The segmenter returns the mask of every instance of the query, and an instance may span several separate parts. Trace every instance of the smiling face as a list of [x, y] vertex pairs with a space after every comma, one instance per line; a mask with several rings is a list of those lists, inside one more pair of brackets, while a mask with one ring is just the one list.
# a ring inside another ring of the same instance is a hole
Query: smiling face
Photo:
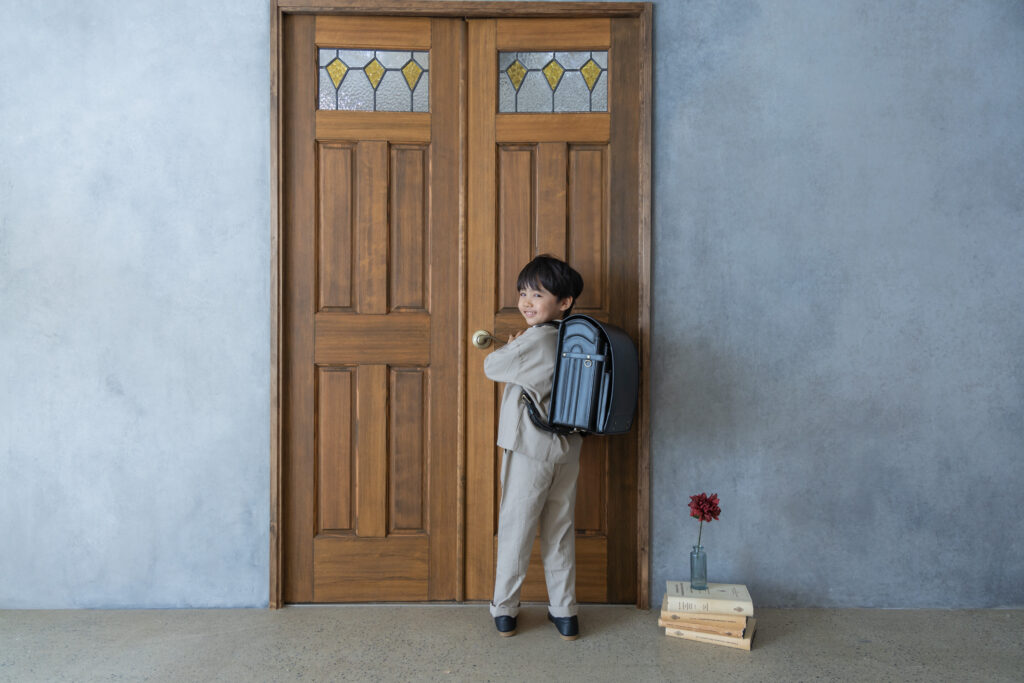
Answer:
[[560, 300], [553, 294], [542, 287], [538, 290], [528, 286], [519, 291], [518, 308], [527, 323], [531, 326], [554, 320], [560, 319], [562, 315], [572, 304], [572, 296]]

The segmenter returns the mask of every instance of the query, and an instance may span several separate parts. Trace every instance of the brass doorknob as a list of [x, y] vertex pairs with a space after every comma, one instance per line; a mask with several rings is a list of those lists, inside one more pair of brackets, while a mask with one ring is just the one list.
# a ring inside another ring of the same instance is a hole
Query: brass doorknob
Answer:
[[502, 342], [485, 330], [477, 330], [471, 337], [472, 344], [479, 349], [484, 349], [490, 346], [493, 341], [501, 345]]

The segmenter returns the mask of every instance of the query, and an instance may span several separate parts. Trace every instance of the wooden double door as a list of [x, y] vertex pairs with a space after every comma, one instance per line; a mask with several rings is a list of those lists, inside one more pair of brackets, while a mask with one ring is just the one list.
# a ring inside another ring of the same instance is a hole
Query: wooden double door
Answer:
[[[500, 337], [525, 326], [516, 308], [515, 274], [535, 254], [548, 253], [567, 259], [585, 278], [585, 290], [575, 310], [612, 322], [639, 339], [642, 325], [640, 219], [641, 29], [637, 18], [523, 19], [285, 15], [281, 30], [280, 453], [280, 600], [287, 603], [385, 601], [488, 600], [493, 587], [500, 453], [494, 444], [500, 389], [481, 372], [485, 354], [468, 343], [473, 330], [488, 329]], [[630, 435], [585, 440], [576, 508], [579, 602], [636, 602], [638, 598], [638, 456], [643, 439], [636, 429]], [[545, 601], [542, 566], [536, 548], [522, 598]]]

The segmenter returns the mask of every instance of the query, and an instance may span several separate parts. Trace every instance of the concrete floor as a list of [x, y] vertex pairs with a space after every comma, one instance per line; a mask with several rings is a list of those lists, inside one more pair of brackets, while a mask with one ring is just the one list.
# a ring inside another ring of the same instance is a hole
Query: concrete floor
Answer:
[[760, 609], [753, 651], [747, 652], [670, 638], [656, 624], [658, 614], [624, 606], [583, 606], [580, 613], [581, 638], [572, 642], [562, 641], [546, 620], [544, 606], [526, 606], [520, 616], [518, 636], [499, 638], [484, 605], [374, 605], [364, 606], [292, 607], [281, 610], [0, 611], [0, 680], [17, 682], [126, 680], [193, 681], [541, 681], [885, 681], [1024, 681], [1024, 610], [959, 610]]

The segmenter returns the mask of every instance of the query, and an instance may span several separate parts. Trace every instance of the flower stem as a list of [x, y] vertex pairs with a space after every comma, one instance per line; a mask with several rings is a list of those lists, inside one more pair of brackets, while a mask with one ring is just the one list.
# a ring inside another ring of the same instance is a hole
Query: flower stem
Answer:
[[700, 523], [699, 528], [698, 543], [697, 545], [699, 550], [700, 546], [700, 542], [702, 531], [703, 520], [701, 520]]

